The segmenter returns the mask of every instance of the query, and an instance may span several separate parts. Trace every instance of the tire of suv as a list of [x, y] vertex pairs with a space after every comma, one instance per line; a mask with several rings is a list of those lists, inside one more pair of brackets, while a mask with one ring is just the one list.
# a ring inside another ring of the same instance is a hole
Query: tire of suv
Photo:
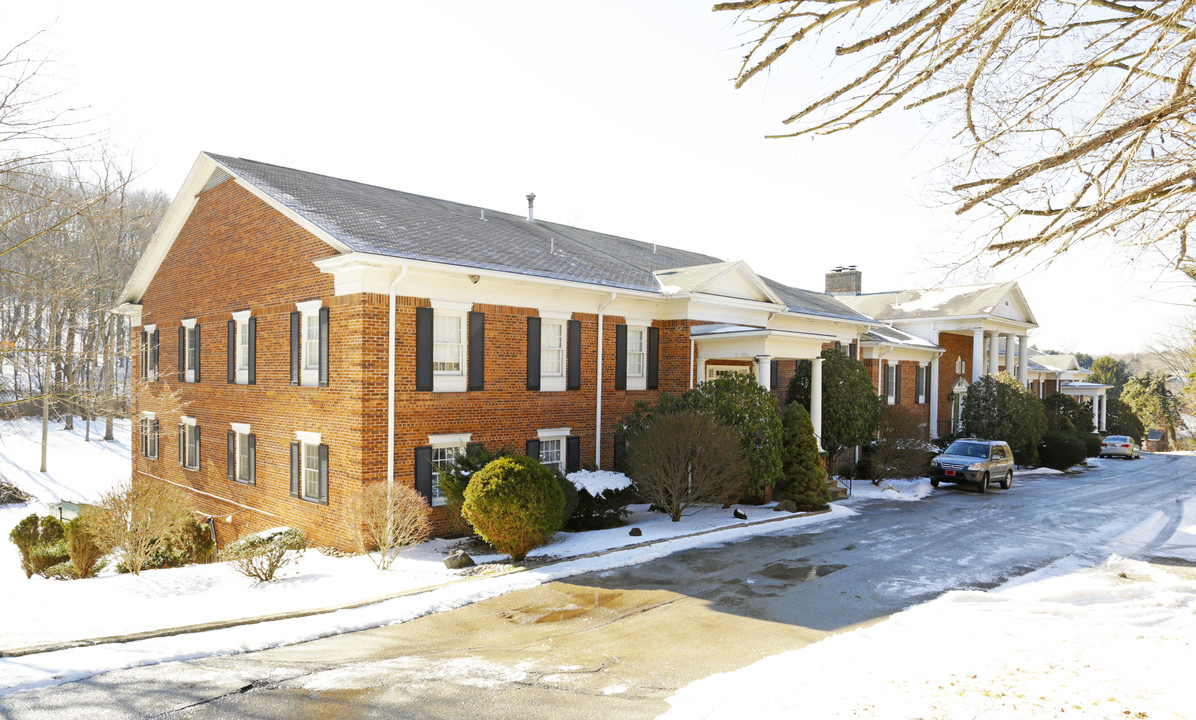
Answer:
[[931, 481], [932, 488], [933, 487], [937, 488], [940, 484], [940, 480], [936, 477], [932, 477], [930, 481]]
[[986, 493], [989, 481], [989, 475], [986, 471], [982, 476], [980, 481], [978, 485], [978, 492], [982, 494]]
[[1013, 471], [1009, 470], [1006, 474], [1004, 479], [1001, 484], [1001, 488], [1004, 490], [1007, 490], [1011, 488], [1013, 480]]

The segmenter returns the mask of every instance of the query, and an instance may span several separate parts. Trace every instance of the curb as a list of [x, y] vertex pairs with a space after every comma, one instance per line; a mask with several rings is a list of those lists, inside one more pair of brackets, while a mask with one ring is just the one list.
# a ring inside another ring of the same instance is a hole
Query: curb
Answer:
[[521, 566], [495, 572], [469, 576], [433, 585], [411, 589], [373, 598], [313, 609], [300, 610], [167, 628], [134, 633], [51, 643], [8, 649], [0, 649], [0, 658], [11, 658], [83, 647], [128, 642], [223, 629], [239, 626], [314, 616], [363, 607], [399, 598], [427, 593], [443, 588], [486, 578], [497, 577], [546, 567], [572, 561], [602, 556], [685, 538], [696, 537], [749, 526], [761, 525], [829, 513], [829, 509], [802, 513], [788, 513], [783, 516], [725, 526], [671, 537], [641, 542], [610, 549], [548, 560], [530, 567]]

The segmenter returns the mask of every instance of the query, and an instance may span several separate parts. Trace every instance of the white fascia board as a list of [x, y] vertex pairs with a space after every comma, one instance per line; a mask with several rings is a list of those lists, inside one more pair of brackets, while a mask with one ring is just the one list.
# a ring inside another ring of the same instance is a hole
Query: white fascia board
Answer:
[[883, 343], [869, 343], [861, 346], [861, 357], [865, 359], [875, 359], [882, 358], [887, 361], [915, 361], [921, 363], [925, 363], [937, 357], [941, 356], [944, 351], [940, 349], [932, 350], [928, 348], [922, 348], [882, 342]]

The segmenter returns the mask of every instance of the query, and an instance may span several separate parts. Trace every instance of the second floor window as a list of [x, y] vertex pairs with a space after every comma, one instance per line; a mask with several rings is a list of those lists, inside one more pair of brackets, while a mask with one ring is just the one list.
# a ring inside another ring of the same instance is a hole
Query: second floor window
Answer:
[[541, 325], [541, 376], [555, 378], [564, 377], [565, 371], [565, 326], [564, 322], [543, 321]]
[[433, 336], [433, 370], [436, 375], [461, 375], [463, 371], [464, 336], [462, 315], [456, 314], [446, 314], [438, 313], [434, 315]]
[[304, 370], [316, 370], [319, 366], [319, 319], [317, 314], [304, 314], [303, 341]]
[[646, 348], [645, 337], [646, 333], [644, 328], [628, 327], [627, 332], [627, 378], [641, 378], [645, 376], [645, 362]]

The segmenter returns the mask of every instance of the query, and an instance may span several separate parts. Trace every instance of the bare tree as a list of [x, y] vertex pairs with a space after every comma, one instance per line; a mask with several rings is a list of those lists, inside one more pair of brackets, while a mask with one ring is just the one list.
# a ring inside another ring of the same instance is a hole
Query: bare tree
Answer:
[[358, 520], [357, 535], [361, 550], [365, 553], [375, 548], [379, 551], [377, 557], [369, 556], [379, 570], [387, 570], [404, 548], [425, 541], [431, 532], [430, 514], [431, 510], [426, 500], [414, 489], [405, 485], [381, 483], [368, 483], [356, 501], [355, 514]]
[[183, 491], [168, 483], [157, 481], [127, 482], [103, 495], [96, 510], [87, 515], [88, 529], [98, 545], [108, 551], [119, 549], [123, 551], [124, 560], [133, 575], [139, 575], [153, 550], [182, 537], [185, 529], [194, 517], [189, 499]]
[[701, 509], [700, 504], [719, 501], [738, 489], [744, 478], [744, 469], [739, 450], [737, 433], [707, 414], [688, 411], [654, 416], [630, 438], [627, 462], [638, 491], [645, 500], [663, 509], [674, 522]]
[[1187, 238], [1196, 210], [1196, 93], [1191, 77], [1196, 58], [1196, 6], [1189, 0], [992, 0], [746, 0], [716, 4], [713, 10], [738, 12], [748, 30], [747, 53], [734, 81], [738, 88], [763, 71], [780, 67], [780, 59], [797, 46], [814, 52], [818, 41], [834, 43], [834, 56], [824, 62], [833, 68], [848, 62], [847, 76], [784, 120], [795, 129], [778, 137], [831, 133], [853, 128], [895, 109], [925, 108], [952, 127], [964, 148], [953, 189], [959, 214], [985, 207], [996, 220], [986, 246], [1000, 261], [1041, 247], [1060, 253], [1080, 242], [1111, 235], [1130, 246], [1155, 247], [1178, 267], [1194, 259]]

